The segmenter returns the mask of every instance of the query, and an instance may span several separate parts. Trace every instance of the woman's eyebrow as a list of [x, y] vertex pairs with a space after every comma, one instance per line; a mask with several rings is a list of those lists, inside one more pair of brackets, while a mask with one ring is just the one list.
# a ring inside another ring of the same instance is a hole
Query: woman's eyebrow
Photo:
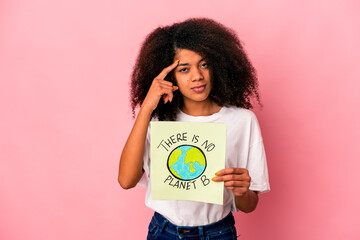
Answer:
[[[188, 63], [182, 63], [178, 64], [178, 66], [187, 66], [190, 64]], [[199, 62], [199, 63], [207, 59], [206, 57], [204, 58], [202, 58]]]

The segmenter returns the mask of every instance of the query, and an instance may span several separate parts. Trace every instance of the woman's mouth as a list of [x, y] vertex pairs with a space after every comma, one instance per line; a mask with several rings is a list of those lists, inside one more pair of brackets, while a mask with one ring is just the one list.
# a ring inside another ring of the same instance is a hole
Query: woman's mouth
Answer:
[[197, 93], [200, 93], [204, 91], [206, 87], [206, 85], [199, 85], [201, 86], [197, 86], [192, 88], [191, 89]]

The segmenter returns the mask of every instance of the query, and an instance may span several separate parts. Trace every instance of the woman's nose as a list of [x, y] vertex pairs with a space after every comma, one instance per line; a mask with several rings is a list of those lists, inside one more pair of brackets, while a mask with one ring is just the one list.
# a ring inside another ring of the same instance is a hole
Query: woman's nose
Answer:
[[191, 79], [193, 80], [191, 81], [198, 81], [203, 79], [203, 76], [200, 70], [201, 69], [196, 68], [193, 70], [193, 74]]

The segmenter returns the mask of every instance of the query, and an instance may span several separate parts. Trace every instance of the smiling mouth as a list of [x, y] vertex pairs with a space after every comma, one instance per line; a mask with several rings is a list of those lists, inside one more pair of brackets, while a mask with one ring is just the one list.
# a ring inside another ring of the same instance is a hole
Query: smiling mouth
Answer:
[[206, 87], [206, 85], [200, 85], [202, 86], [198, 86], [191, 88], [191, 89], [197, 93], [200, 93], [204, 91]]

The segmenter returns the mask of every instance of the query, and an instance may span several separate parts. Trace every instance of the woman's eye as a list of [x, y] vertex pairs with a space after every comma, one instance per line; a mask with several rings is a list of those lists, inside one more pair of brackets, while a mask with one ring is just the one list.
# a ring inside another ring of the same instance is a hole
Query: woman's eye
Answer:
[[180, 72], [186, 72], [187, 70], [187, 68], [183, 68], [178, 71]]
[[201, 64], [202, 69], [203, 68], [207, 68], [208, 66], [209, 65], [205, 62]]

